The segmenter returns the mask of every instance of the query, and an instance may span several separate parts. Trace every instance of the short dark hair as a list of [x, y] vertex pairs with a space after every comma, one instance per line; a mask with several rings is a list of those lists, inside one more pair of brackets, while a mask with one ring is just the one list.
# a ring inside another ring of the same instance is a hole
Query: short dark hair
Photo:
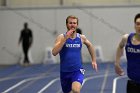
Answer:
[[24, 27], [27, 27], [28, 25], [28, 23], [26, 21], [24, 24]]
[[134, 19], [134, 23], [136, 23], [136, 21], [139, 17], [140, 19], [140, 13], [136, 14], [136, 15]]
[[82, 30], [79, 28], [77, 28], [76, 31], [77, 33], [82, 34]]

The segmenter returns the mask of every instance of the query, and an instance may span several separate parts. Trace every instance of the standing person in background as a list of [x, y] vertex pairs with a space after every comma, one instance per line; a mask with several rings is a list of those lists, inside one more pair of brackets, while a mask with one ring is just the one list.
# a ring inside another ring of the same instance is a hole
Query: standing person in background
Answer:
[[127, 93], [140, 93], [140, 13], [136, 15], [134, 19], [135, 31], [134, 33], [127, 34], [123, 35], [122, 40], [121, 40], [117, 49], [116, 57], [115, 66], [115, 70], [117, 74], [121, 76], [122, 75], [124, 75], [124, 72], [120, 65], [120, 59], [122, 55], [124, 47], [125, 47], [126, 56], [127, 60], [127, 75], [129, 79], [127, 82]]
[[80, 93], [81, 87], [82, 87], [82, 83], [84, 78], [84, 70], [82, 64], [82, 57], [81, 52], [82, 44], [84, 44], [86, 45], [91, 56], [92, 61], [92, 65], [95, 70], [97, 71], [97, 67], [95, 55], [94, 50], [94, 48], [90, 41], [84, 36], [86, 35], [80, 35], [80, 34], [76, 32], [76, 30], [78, 26], [78, 18], [74, 16], [70, 15], [72, 16], [68, 16], [66, 19], [67, 32], [63, 34], [60, 34], [57, 38], [55, 42], [55, 44], [52, 50], [52, 53], [55, 57], [59, 52], [60, 58], [60, 77], [62, 89], [64, 93]]
[[82, 34], [82, 30], [79, 28], [77, 28], [76, 31], [77, 33]]
[[28, 29], [28, 24], [26, 21], [24, 24], [24, 27], [21, 31], [18, 44], [20, 44], [22, 41], [22, 45], [24, 56], [23, 64], [24, 63], [26, 65], [28, 65], [30, 62], [28, 55], [29, 49], [31, 46], [33, 42], [33, 38], [32, 31], [29, 27]]

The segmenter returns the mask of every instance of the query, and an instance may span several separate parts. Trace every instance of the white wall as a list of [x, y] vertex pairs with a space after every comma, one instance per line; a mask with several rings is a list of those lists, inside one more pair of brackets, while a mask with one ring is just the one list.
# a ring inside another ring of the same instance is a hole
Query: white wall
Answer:
[[[139, 4], [140, 2], [140, 0], [6, 0], [7, 4], [7, 6], [14, 7], [41, 7], [46, 6], [44, 7], [49, 6], [60, 6], [61, 4], [65, 6], [72, 6], [74, 4], [83, 5], [81, 6], [86, 5], [103, 5], [114, 4], [112, 5], [116, 4], [114, 5], [119, 4]], [[2, 2], [5, 0], [0, 0]]]
[[[135, 14], [139, 13], [139, 11], [140, 7], [136, 6], [116, 6], [118, 7], [112, 6], [101, 7], [96, 7], [92, 6], [94, 7], [79, 7], [81, 8], [73, 7], [62, 7], [50, 8], [52, 7], [46, 8], [42, 8], [18, 9], [1, 9], [0, 12], [0, 60], [0, 64], [14, 64], [18, 62], [19, 62], [19, 58], [22, 52], [20, 47], [18, 46], [18, 42], [20, 31], [23, 27], [23, 22], [27, 22], [29, 23], [29, 27], [33, 30], [34, 40], [34, 41], [33, 45], [31, 49], [34, 62], [35, 63], [39, 63], [43, 61], [44, 54], [45, 50], [45, 48], [49, 46], [53, 46], [55, 39], [57, 35], [52, 35], [51, 31], [52, 32], [56, 30], [58, 31], [58, 34], [63, 33], [66, 31], [65, 22], [65, 20], [68, 15], [74, 15], [79, 17], [79, 27], [83, 30], [83, 34], [85, 34], [88, 39], [94, 44], [92, 45], [100, 45], [102, 48], [105, 61], [112, 61], [114, 60], [116, 48], [120, 39], [120, 38], [123, 33], [121, 32], [127, 33], [134, 32], [134, 28], [133, 21]], [[89, 56], [87, 50], [84, 45], [83, 51], [84, 55], [83, 60], [86, 61], [90, 61]], [[56, 56], [58, 62], [59, 60], [58, 55], [57, 57]]]
[[60, 1], [58, 0], [7, 0], [7, 6], [14, 7], [37, 7], [50, 6], [56, 6], [60, 5]]

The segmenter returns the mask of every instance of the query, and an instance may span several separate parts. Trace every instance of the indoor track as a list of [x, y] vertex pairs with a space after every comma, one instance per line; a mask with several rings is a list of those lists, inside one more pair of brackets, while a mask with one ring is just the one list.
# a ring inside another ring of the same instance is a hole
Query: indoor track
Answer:
[[[62, 93], [61, 88], [59, 76], [59, 64], [35, 64], [37, 65], [33, 65], [26, 67], [25, 67], [18, 65], [14, 65], [4, 68], [0, 69], [0, 93]], [[82, 88], [81, 93], [125, 93], [126, 82], [127, 78], [126, 76], [119, 77], [115, 74], [113, 62], [111, 63], [98, 63], [98, 72], [95, 72], [95, 70], [93, 70], [90, 63], [84, 64], [83, 65], [85, 70], [85, 77]], [[125, 65], [121, 65], [125, 68], [126, 70], [126, 66]]]

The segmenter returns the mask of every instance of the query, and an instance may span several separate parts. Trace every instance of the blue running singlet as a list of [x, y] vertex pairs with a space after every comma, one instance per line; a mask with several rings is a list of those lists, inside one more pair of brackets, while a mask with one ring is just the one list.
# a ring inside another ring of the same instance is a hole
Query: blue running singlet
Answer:
[[[67, 39], [64, 45], [59, 54], [60, 54], [60, 71], [63, 72], [70, 72], [77, 71], [82, 68], [82, 57], [81, 53], [82, 43], [81, 39], [80, 34], [77, 33], [76, 36], [76, 38], [72, 39], [71, 38]], [[65, 37], [65, 34], [64, 35]]]
[[138, 45], [136, 45], [132, 44], [131, 40], [132, 42], [132, 38], [135, 34], [136, 33], [131, 33], [128, 37], [128, 38], [125, 48], [127, 60], [127, 73], [129, 78], [135, 81], [140, 84], [140, 44]]

